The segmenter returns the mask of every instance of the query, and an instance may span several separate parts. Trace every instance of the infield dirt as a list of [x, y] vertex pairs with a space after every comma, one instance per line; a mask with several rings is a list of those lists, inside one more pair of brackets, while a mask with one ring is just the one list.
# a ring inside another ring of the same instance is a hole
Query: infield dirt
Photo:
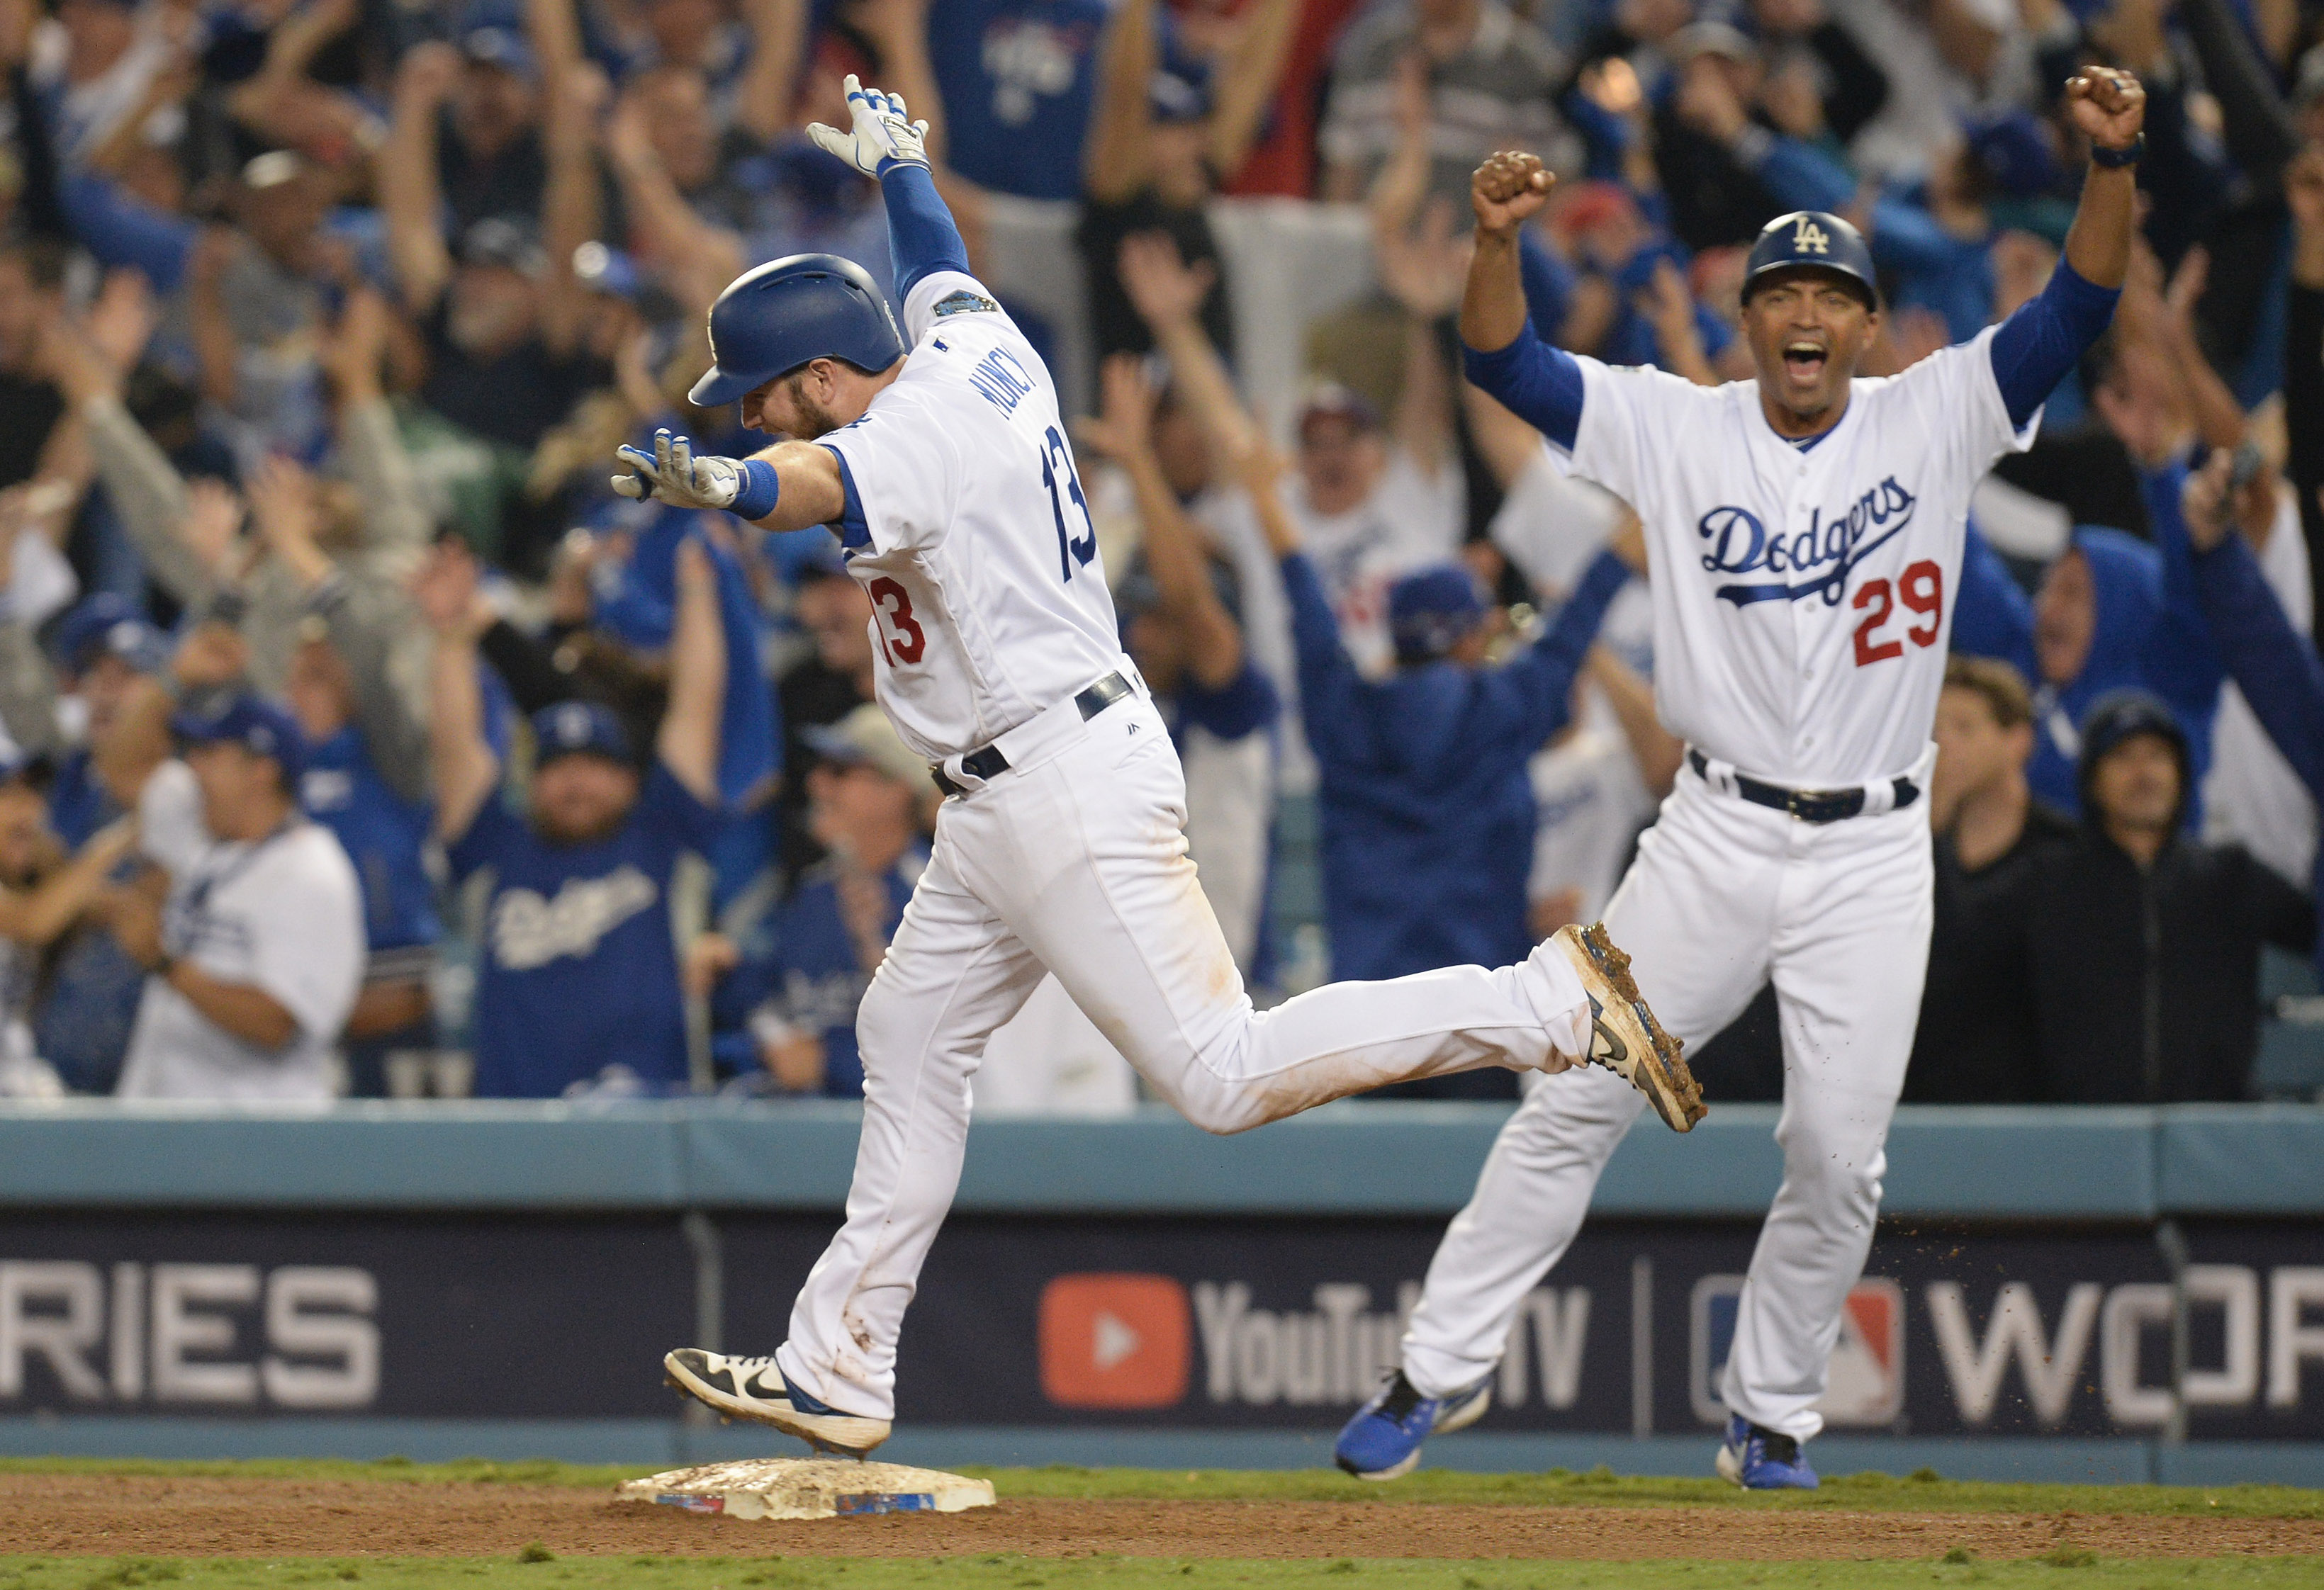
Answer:
[[1933, 1557], [1958, 1547], [1986, 1559], [2039, 1557], [2068, 1545], [2113, 1558], [2324, 1555], [2324, 1518], [2205, 1515], [1976, 1512], [1570, 1505], [1548, 1507], [1351, 1501], [1091, 1500], [1003, 1495], [999, 1506], [970, 1513], [835, 1520], [807, 1523], [745, 1522], [615, 1499], [606, 1491], [567, 1485], [0, 1472], [0, 1553], [268, 1557], [464, 1556], [512, 1553], [536, 1540], [559, 1555], [749, 1556], [779, 1554], [898, 1557], [1001, 1552], [1055, 1557], [1095, 1555], [1293, 1559], [1323, 1558], [1801, 1560]]

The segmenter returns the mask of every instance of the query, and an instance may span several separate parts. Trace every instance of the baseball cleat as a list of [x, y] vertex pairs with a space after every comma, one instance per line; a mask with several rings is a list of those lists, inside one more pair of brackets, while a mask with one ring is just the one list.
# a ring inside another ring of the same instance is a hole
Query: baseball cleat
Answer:
[[1746, 1489], [1817, 1489], [1821, 1485], [1818, 1475], [1805, 1459], [1796, 1438], [1769, 1431], [1738, 1416], [1731, 1416], [1715, 1465], [1718, 1475]]
[[725, 1415], [763, 1422], [804, 1439], [816, 1448], [860, 1458], [890, 1438], [890, 1420], [846, 1415], [786, 1384], [773, 1356], [741, 1357], [685, 1347], [665, 1355], [666, 1383]]
[[1568, 924], [1552, 937], [1579, 975], [1591, 1001], [1592, 1029], [1589, 1062], [1612, 1070], [1645, 1094], [1663, 1120], [1674, 1131], [1684, 1133], [1708, 1114], [1699, 1088], [1682, 1055], [1682, 1043], [1664, 1031], [1644, 1000], [1629, 971], [1630, 958], [1612, 943], [1602, 923], [1585, 927]]
[[1490, 1406], [1490, 1376], [1443, 1398], [1424, 1397], [1398, 1369], [1342, 1429], [1334, 1445], [1334, 1458], [1339, 1467], [1360, 1480], [1384, 1481], [1400, 1477], [1419, 1465], [1422, 1444], [1431, 1433], [1451, 1433], [1475, 1422]]

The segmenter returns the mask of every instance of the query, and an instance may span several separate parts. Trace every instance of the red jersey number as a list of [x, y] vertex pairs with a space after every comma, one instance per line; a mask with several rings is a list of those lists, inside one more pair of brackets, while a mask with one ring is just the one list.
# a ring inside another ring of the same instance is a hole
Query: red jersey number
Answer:
[[925, 653], [926, 636], [915, 616], [908, 592], [893, 578], [883, 576], [870, 581], [865, 588], [873, 604], [884, 649], [891, 666], [917, 665]]
[[1870, 581], [1858, 589], [1850, 606], [1867, 614], [1854, 632], [1855, 661], [1859, 667], [1903, 656], [1902, 641], [1877, 638], [1892, 616], [1897, 601], [1921, 620], [1905, 630], [1904, 637], [1922, 648], [1934, 645], [1941, 627], [1942, 580], [1941, 566], [1931, 559], [1908, 565], [1894, 585], [1885, 577]]

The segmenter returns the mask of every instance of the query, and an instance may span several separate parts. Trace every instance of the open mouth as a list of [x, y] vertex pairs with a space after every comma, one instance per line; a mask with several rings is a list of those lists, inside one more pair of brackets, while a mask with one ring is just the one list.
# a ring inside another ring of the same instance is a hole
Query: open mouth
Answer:
[[1785, 369], [1794, 380], [1804, 384], [1815, 381], [1822, 374], [1828, 357], [1828, 351], [1821, 343], [1799, 338], [1785, 345], [1783, 354]]

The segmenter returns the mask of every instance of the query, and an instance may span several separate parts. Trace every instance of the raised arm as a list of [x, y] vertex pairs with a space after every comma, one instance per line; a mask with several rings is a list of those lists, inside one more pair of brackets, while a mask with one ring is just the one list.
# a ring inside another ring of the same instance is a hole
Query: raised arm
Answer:
[[1505, 152], [1487, 159], [1472, 178], [1471, 204], [1476, 219], [1475, 242], [1459, 316], [1467, 378], [1562, 446], [1571, 448], [1576, 441], [1583, 399], [1582, 370], [1572, 357], [1529, 331], [1519, 236], [1525, 222], [1544, 206], [1555, 179], [1534, 154]]
[[864, 87], [853, 73], [843, 80], [852, 124], [845, 131], [814, 123], [807, 130], [814, 142], [880, 182], [888, 216], [898, 298], [908, 301], [912, 289], [926, 276], [940, 271], [969, 272], [966, 245], [935, 183], [926, 147], [928, 123], [911, 120], [903, 97]]
[[[2022, 427], [2104, 330], [2129, 273], [2136, 204], [2135, 169], [2128, 164], [2111, 167], [2092, 161], [2061, 262], [2043, 292], [2012, 314], [1995, 335], [1991, 345], [1992, 367], [2013, 423]], [[2136, 146], [2144, 126], [2145, 91], [2132, 74], [2093, 66], [2067, 83], [2067, 101], [2074, 124], [2101, 151], [2123, 154]]]
[[1454, 238], [1451, 208], [1441, 198], [1428, 205], [1417, 231], [1407, 231], [1400, 219], [1386, 210], [1375, 212], [1375, 250], [1382, 282], [1406, 312], [1401, 388], [1392, 420], [1395, 439], [1424, 471], [1433, 474], [1444, 464], [1452, 440], [1452, 390], [1445, 347], [1439, 338], [1438, 326], [1461, 302], [1468, 261], [1466, 241]]
[[1268, 109], [1279, 87], [1302, 12], [1301, 0], [1252, 0], [1238, 20], [1238, 32], [1226, 55], [1222, 78], [1215, 93], [1210, 123], [1208, 154], [1212, 169], [1223, 181], [1239, 171], [1257, 140]]
[[575, 275], [575, 255], [582, 244], [598, 237], [602, 225], [602, 186], [597, 157], [597, 121], [611, 95], [604, 75], [594, 63], [579, 62], [550, 75], [544, 142], [548, 161], [548, 175], [541, 207], [541, 231], [549, 266], [541, 313], [542, 338], [553, 353], [569, 355], [583, 339], [591, 297]]
[[405, 308], [417, 316], [431, 313], [449, 280], [454, 264], [438, 225], [438, 117], [461, 69], [458, 57], [450, 45], [433, 41], [415, 45], [401, 60], [394, 82], [389, 136], [375, 164], [379, 200], [387, 228], [389, 251]]
[[787, 132], [798, 69], [807, 41], [808, 8], [804, 0], [744, 0], [742, 9], [751, 32], [751, 51], [734, 97], [735, 124], [762, 145], [772, 145]]
[[1242, 632], [1212, 588], [1196, 529], [1174, 494], [1151, 445], [1154, 398], [1139, 356], [1126, 354], [1109, 357], [1102, 372], [1103, 412], [1101, 418], [1083, 421], [1076, 433], [1083, 445], [1113, 460], [1128, 475], [1135, 493], [1148, 569], [1160, 593], [1162, 608], [1188, 635], [1191, 672], [1203, 688], [1222, 689], [1240, 672], [1243, 661]]
[[2227, 499], [2230, 463], [2218, 455], [2203, 471], [2190, 478], [2183, 506], [2196, 590], [2220, 658], [2277, 748], [2315, 796], [2324, 797], [2324, 664], [2313, 645], [2295, 630], [2248, 547], [2233, 529]]
[[719, 733], [728, 660], [719, 612], [715, 573], [702, 545], [690, 538], [679, 546], [676, 561], [677, 611], [669, 652], [670, 683], [669, 701], [657, 737], [657, 754], [671, 774], [703, 803], [718, 804]]
[[116, 866], [134, 850], [136, 841], [136, 823], [124, 817], [97, 832], [63, 866], [27, 891], [0, 890], [0, 937], [34, 947], [46, 946], [68, 930], [97, 898]]
[[645, 100], [638, 93], [624, 93], [606, 124], [604, 147], [639, 234], [653, 240], [655, 255], [685, 287], [684, 297], [706, 308], [723, 284], [740, 272], [743, 262], [740, 241], [732, 234], [705, 220], [686, 199], [662, 162], [653, 142]]
[[1101, 204], [1122, 203], [1144, 186], [1152, 170], [1148, 147], [1151, 115], [1148, 87], [1157, 66], [1156, 0], [1121, 0], [1106, 25], [1093, 124], [1086, 142], [1084, 181], [1088, 198]]
[[475, 561], [464, 545], [448, 541], [438, 544], [412, 581], [412, 597], [436, 635], [431, 674], [430, 760], [437, 803], [437, 837], [451, 843], [466, 834], [499, 780], [500, 765], [485, 739], [475, 638], [489, 620], [477, 600]]
[[1167, 358], [1180, 400], [1187, 405], [1223, 457], [1239, 468], [1261, 444], [1259, 427], [1240, 400], [1231, 377], [1200, 323], [1201, 307], [1215, 282], [1215, 273], [1206, 261], [1191, 267], [1183, 261], [1174, 242], [1159, 233], [1134, 234], [1122, 241], [1117, 266], [1125, 292], [1150, 329], [1157, 346]]

